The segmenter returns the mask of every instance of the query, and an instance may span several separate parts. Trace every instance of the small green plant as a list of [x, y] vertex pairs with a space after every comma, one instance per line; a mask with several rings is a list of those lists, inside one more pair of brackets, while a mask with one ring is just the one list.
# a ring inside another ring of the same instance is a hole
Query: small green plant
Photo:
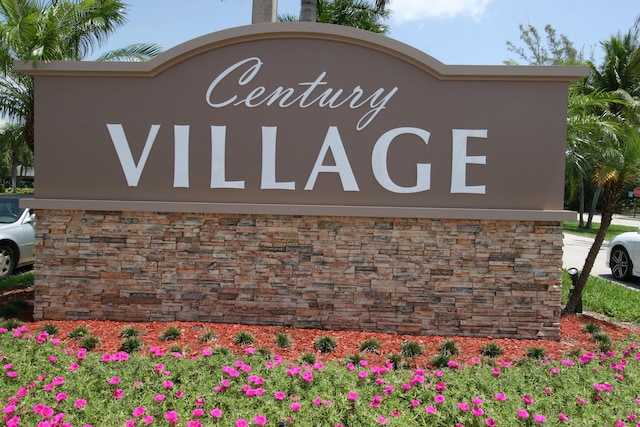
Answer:
[[244, 345], [249, 345], [254, 343], [255, 339], [254, 335], [249, 332], [245, 331], [240, 331], [234, 336], [234, 340], [233, 340], [235, 344]]
[[94, 335], [89, 334], [83, 337], [82, 337], [79, 343], [79, 346], [89, 351], [94, 350], [100, 343], [100, 342], [99, 338]]
[[42, 326], [41, 330], [45, 332], [47, 332], [47, 334], [51, 336], [56, 335], [59, 331], [59, 327], [56, 325], [52, 323], [47, 323]]
[[447, 366], [450, 361], [450, 357], [448, 354], [444, 353], [438, 353], [433, 356], [431, 360], [431, 364], [436, 368], [442, 368], [447, 367]]
[[386, 355], [388, 362], [390, 362], [394, 370], [396, 370], [403, 369], [405, 365], [404, 362], [404, 357], [402, 353], [397, 352], [393, 352]]
[[583, 325], [582, 331], [586, 333], [593, 334], [595, 334], [601, 332], [601, 327], [597, 324], [590, 322], [588, 322]]
[[314, 348], [322, 353], [328, 353], [332, 352], [336, 349], [337, 345], [337, 340], [333, 337], [328, 335], [324, 335], [319, 337], [314, 340]]
[[375, 352], [381, 348], [381, 344], [378, 340], [374, 338], [370, 338], [362, 342], [359, 348], [361, 352]]
[[160, 336], [159, 336], [161, 340], [166, 341], [175, 340], [179, 339], [182, 335], [182, 332], [180, 328], [174, 325], [168, 327], [163, 331], [161, 332]]
[[495, 342], [491, 342], [481, 347], [480, 352], [482, 355], [491, 358], [497, 357], [503, 354], [504, 354], [504, 350], [496, 343]]
[[441, 353], [450, 356], [454, 356], [459, 354], [459, 348], [458, 343], [451, 339], [447, 340], [446, 340], [441, 343], [439, 348]]
[[255, 349], [254, 355], [268, 360], [272, 358], [273, 353], [272, 352], [268, 347], [264, 346], [261, 346]]
[[214, 340], [217, 338], [217, 334], [213, 331], [208, 329], [205, 329], [198, 339], [202, 342], [209, 342]]
[[136, 336], [132, 336], [124, 339], [121, 344], [119, 350], [131, 354], [140, 351], [143, 347], [143, 342], [140, 337]]
[[526, 353], [528, 358], [533, 359], [543, 359], [546, 355], [546, 351], [544, 348], [532, 346], [528, 348]]
[[217, 355], [224, 356], [228, 356], [232, 355], [232, 353], [230, 349], [228, 347], [224, 346], [219, 346], [212, 349], [212, 354]]
[[5, 319], [7, 320], [3, 320], [0, 326], [1, 327], [5, 329], [10, 330], [23, 326], [24, 324], [23, 322], [17, 319]]
[[600, 331], [592, 334], [592, 340], [598, 344], [598, 347], [601, 352], [605, 352], [611, 350], [612, 346], [612, 341], [609, 335], [604, 332]]
[[122, 338], [129, 338], [138, 337], [140, 334], [139, 330], [132, 326], [124, 326], [119, 333], [119, 337]]
[[169, 352], [174, 353], [176, 353], [185, 354], [189, 352], [189, 346], [185, 347], [182, 346], [178, 344], [172, 344], [169, 348]]
[[352, 355], [347, 355], [345, 359], [346, 363], [350, 363], [354, 365], [357, 365], [362, 361], [367, 359], [362, 355], [360, 354], [350, 354]]
[[291, 336], [286, 333], [282, 331], [281, 331], [277, 333], [275, 340], [276, 345], [280, 348], [288, 348], [292, 345], [292, 340]]
[[313, 352], [307, 352], [302, 354], [299, 358], [299, 362], [302, 364], [312, 365], [315, 364], [316, 360], [316, 354]]
[[68, 337], [71, 338], [81, 338], [90, 335], [90, 332], [88, 327], [83, 325], [80, 325], [68, 333]]
[[409, 358], [414, 357], [421, 355], [424, 351], [424, 347], [422, 345], [415, 341], [410, 340], [405, 342], [401, 343], [400, 348], [401, 346], [401, 352], [404, 356]]

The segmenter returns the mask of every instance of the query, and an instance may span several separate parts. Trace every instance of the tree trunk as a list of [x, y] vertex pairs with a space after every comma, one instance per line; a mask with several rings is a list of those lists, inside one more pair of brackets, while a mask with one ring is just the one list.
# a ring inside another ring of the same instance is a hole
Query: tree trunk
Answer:
[[604, 240], [608, 229], [611, 223], [613, 214], [617, 205], [621, 189], [615, 188], [609, 188], [604, 190], [604, 200], [601, 214], [602, 218], [599, 229], [592, 245], [585, 260], [585, 262], [574, 289], [571, 297], [563, 310], [563, 314], [574, 313], [582, 297], [582, 293], [595, 262], [597, 256]]
[[263, 23], [276, 22], [277, 10], [277, 0], [253, 0], [252, 19], [252, 24]]
[[579, 207], [578, 205], [579, 211], [579, 228], [585, 228], [584, 219], [583, 217], [584, 213], [585, 194], [584, 184], [584, 180], [582, 174], [580, 174], [579, 177]]
[[590, 229], [592, 228], [592, 222], [597, 206], [598, 201], [602, 193], [603, 189], [601, 186], [597, 186], [592, 200], [588, 218], [585, 228]]
[[317, 22], [317, 0], [301, 0], [301, 4], [300, 21], [303, 22]]
[[17, 186], [17, 175], [18, 165], [18, 156], [17, 149], [13, 148], [11, 155], [11, 171], [12, 177], [11, 181], [12, 191], [15, 195], [16, 192]]

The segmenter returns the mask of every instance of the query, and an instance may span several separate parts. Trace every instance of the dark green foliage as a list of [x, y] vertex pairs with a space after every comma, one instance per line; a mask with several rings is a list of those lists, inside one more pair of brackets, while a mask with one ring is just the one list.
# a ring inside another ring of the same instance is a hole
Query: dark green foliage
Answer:
[[90, 332], [87, 326], [82, 325], [77, 327], [68, 333], [68, 337], [71, 338], [80, 338], [88, 336]]
[[131, 354], [140, 351], [143, 347], [143, 343], [140, 337], [136, 336], [132, 336], [124, 339], [121, 344], [119, 350]]
[[17, 319], [5, 319], [7, 320], [3, 320], [0, 324], [0, 327], [10, 330], [17, 328], [24, 325], [25, 324], [21, 321]]
[[438, 353], [433, 356], [431, 360], [433, 367], [438, 368], [442, 368], [447, 367], [447, 366], [450, 361], [450, 357], [448, 354], [442, 353]]
[[370, 338], [362, 342], [359, 349], [363, 352], [374, 352], [380, 349], [381, 348], [381, 344], [378, 340], [374, 338]]
[[454, 356], [459, 354], [459, 347], [457, 343], [453, 340], [451, 338], [450, 340], [446, 340], [441, 343], [440, 346], [440, 352], [443, 354], [450, 356]]
[[527, 350], [527, 356], [531, 359], [543, 359], [546, 355], [546, 351], [544, 348], [538, 347], [532, 346], [534, 347], [529, 347]]
[[490, 358], [497, 357], [505, 353], [504, 352], [504, 351], [497, 343], [491, 342], [481, 347], [480, 352], [483, 356], [490, 357]]
[[590, 322], [588, 322], [583, 325], [582, 331], [586, 333], [593, 334], [601, 332], [601, 327], [597, 324]]
[[237, 334], [236, 334], [234, 338], [234, 342], [235, 344], [244, 345], [249, 345], [254, 343], [255, 339], [255, 337], [250, 332], [244, 331], [242, 331]]
[[135, 327], [131, 326], [126, 326], [122, 328], [122, 329], [119, 333], [119, 337], [122, 338], [130, 338], [137, 337], [141, 334], [140, 333]]
[[214, 340], [217, 338], [217, 334], [214, 331], [207, 329], [198, 337], [199, 341], [204, 342], [209, 342]]
[[45, 323], [41, 329], [41, 330], [47, 332], [47, 334], [51, 336], [56, 335], [59, 331], [59, 327], [56, 325], [52, 323]]
[[316, 354], [313, 352], [306, 352], [299, 357], [299, 362], [303, 364], [313, 365], [316, 361]]
[[277, 333], [275, 340], [276, 345], [280, 348], [288, 348], [291, 346], [292, 342], [292, 338], [286, 333], [282, 331], [281, 331]]
[[412, 340], [404, 342], [400, 345], [401, 349], [401, 353], [406, 357], [415, 357], [423, 354], [424, 350], [423, 346], [417, 342]]
[[94, 350], [100, 343], [100, 342], [99, 338], [93, 335], [89, 334], [81, 338], [80, 343], [79, 341], [79, 346], [89, 351]]
[[172, 325], [172, 326], [167, 327], [160, 335], [160, 339], [164, 341], [175, 340], [179, 339], [182, 335], [182, 332], [180, 328]]
[[314, 341], [314, 348], [322, 353], [329, 353], [335, 350], [337, 346], [337, 342], [335, 338], [327, 335], [318, 337]]

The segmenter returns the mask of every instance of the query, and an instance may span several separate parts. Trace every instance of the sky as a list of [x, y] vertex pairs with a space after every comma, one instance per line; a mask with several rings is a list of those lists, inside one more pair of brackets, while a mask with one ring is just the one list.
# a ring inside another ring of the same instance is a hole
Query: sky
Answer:
[[[593, 58], [597, 65], [602, 59], [601, 42], [620, 32], [624, 33], [631, 29], [640, 13], [640, 0], [617, 0], [613, 2], [598, 0], [391, 0], [390, 7], [392, 14], [387, 23], [391, 29], [387, 36], [416, 48], [446, 64], [457, 65], [499, 65], [510, 59], [521, 60], [507, 48], [506, 41], [521, 47], [519, 25], [534, 25], [542, 35], [548, 23], [560, 34], [565, 34], [578, 50], [582, 50], [586, 58]], [[251, 23], [252, 0], [183, 0], [179, 2], [172, 0], [124, 0], [129, 6], [126, 24], [118, 29], [103, 46], [86, 59], [94, 59], [102, 52], [141, 42], [155, 42], [165, 50], [202, 35]], [[300, 0], [278, 0], [278, 14], [299, 15]]]

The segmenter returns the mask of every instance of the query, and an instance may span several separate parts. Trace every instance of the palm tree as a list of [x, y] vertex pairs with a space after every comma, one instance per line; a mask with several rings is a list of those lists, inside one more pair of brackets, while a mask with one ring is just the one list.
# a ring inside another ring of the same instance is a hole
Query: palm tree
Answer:
[[389, 12], [387, 7], [391, 0], [376, 0], [372, 3], [367, 0], [301, 0], [301, 10], [299, 20], [292, 17], [285, 17], [281, 20], [298, 20], [304, 22], [320, 22], [355, 27], [379, 33], [383, 33], [387, 31], [387, 27], [379, 23], [380, 20], [389, 17]]
[[29, 167], [33, 167], [33, 155], [28, 148], [24, 139], [22, 131], [18, 125], [14, 124], [6, 124], [0, 131], [0, 162], [10, 167], [7, 168], [10, 172], [12, 190], [15, 194], [17, 188], [18, 166]]
[[[13, 62], [17, 60], [30, 61], [81, 60], [102, 44], [115, 30], [126, 22], [127, 5], [119, 0], [0, 0], [0, 112], [7, 117], [20, 123], [28, 145], [32, 151], [34, 147], [33, 124], [33, 79], [13, 70]], [[120, 50], [121, 57], [127, 59], [147, 59], [161, 51], [156, 45], [144, 44], [137, 44]]]
[[[587, 129], [582, 134], [592, 141], [589, 152], [590, 160], [593, 170], [593, 182], [603, 195], [600, 227], [587, 256], [573, 293], [564, 310], [565, 313], [575, 312], [590, 273], [605, 236], [618, 203], [625, 193], [626, 186], [640, 178], [640, 132], [638, 126], [639, 111], [640, 75], [633, 71], [631, 58], [636, 57], [640, 48], [635, 34], [630, 32], [625, 35], [619, 35], [602, 44], [605, 51], [604, 63], [600, 69], [592, 68], [592, 72], [587, 81], [591, 91], [588, 95], [607, 94], [618, 98], [618, 102], [608, 102], [605, 108], [597, 108], [591, 112], [595, 119], [612, 125], [601, 128], [607, 131], [588, 133]], [[573, 102], [570, 97], [569, 118], [575, 112], [571, 107]]]

